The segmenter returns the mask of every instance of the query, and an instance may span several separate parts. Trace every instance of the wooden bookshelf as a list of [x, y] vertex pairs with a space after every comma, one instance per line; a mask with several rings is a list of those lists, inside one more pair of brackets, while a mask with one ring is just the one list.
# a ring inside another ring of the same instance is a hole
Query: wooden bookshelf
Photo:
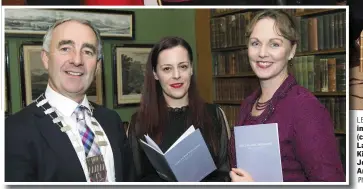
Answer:
[[[209, 65], [204, 67], [213, 67], [211, 75], [213, 89], [209, 92], [214, 95], [212, 102], [220, 105], [225, 112], [229, 122], [233, 125], [238, 116], [240, 106], [245, 98], [259, 86], [258, 79], [251, 69], [248, 62], [248, 46], [246, 41], [240, 42], [243, 37], [248, 24], [256, 11], [253, 9], [240, 9], [242, 10], [231, 9], [231, 11], [214, 14], [209, 17], [208, 23], [210, 23], [208, 32], [211, 37], [210, 43], [208, 43], [212, 61], [197, 61]], [[339, 45], [335, 41], [335, 46], [330, 45], [325, 47], [329, 49], [314, 51], [306, 50], [315, 48], [308, 45], [303, 52], [297, 52], [295, 56], [301, 59], [299, 63], [308, 62], [305, 56], [312, 56], [317, 55], [316, 57], [325, 59], [325, 56], [318, 55], [332, 55], [338, 57], [342, 57], [346, 53], [345, 42], [338, 41]], [[312, 92], [328, 109], [331, 114], [334, 109], [330, 109], [335, 105], [337, 107], [345, 107], [346, 92]], [[304, 12], [295, 13], [294, 11], [290, 10], [287, 11], [289, 15], [296, 16], [298, 21], [313, 19], [315, 17], [324, 16], [327, 14], [338, 14], [344, 10], [340, 9], [305, 9]], [[341, 113], [335, 113], [334, 122], [336, 122], [334, 129], [335, 137], [345, 137], [346, 134], [343, 127], [347, 128], [338, 117]], [[246, 25], [236, 27], [231, 19], [234, 15], [236, 19], [246, 19], [242, 22], [235, 21], [238, 23], [246, 23]], [[200, 35], [205, 35], [205, 32], [201, 32]], [[198, 66], [203, 70], [203, 65]], [[198, 46], [205, 44], [201, 42]], [[335, 33], [341, 30], [335, 30]], [[335, 40], [341, 38], [333, 38]], [[309, 38], [306, 38], [309, 43]], [[331, 26], [329, 25], [329, 31]]]
[[[313, 16], [319, 14], [327, 13], [336, 11], [338, 9], [304, 9], [304, 11], [302, 12], [298, 12], [294, 15], [298, 17], [307, 16]], [[248, 12], [261, 10], [263, 9], [232, 9], [230, 10], [222, 13], [212, 14], [211, 17], [214, 18], [221, 17], [229, 15], [232, 15], [238, 13]]]
[[234, 51], [243, 49], [247, 49], [247, 45], [242, 45], [240, 46], [229, 47], [223, 48], [218, 48], [212, 49], [212, 52], [219, 52]]
[[304, 9], [304, 11], [302, 12], [296, 12], [295, 16], [299, 17], [306, 16], [314, 16], [320, 14], [332, 12], [338, 10], [336, 9]]
[[251, 72], [245, 72], [245, 73], [230, 75], [216, 75], [212, 77], [217, 78], [237, 78], [250, 77], [254, 77], [256, 76], [255, 73]]
[[300, 52], [296, 53], [296, 56], [301, 56], [318, 55], [324, 55], [335, 54], [346, 53], [346, 49], [344, 48], [339, 48], [335, 49], [321, 50], [317, 51], [305, 52]]
[[222, 13], [212, 14], [211, 17], [214, 18], [230, 15], [234, 15], [233, 14], [245, 12], [250, 11], [250, 9], [232, 9], [230, 10]]
[[345, 135], [346, 134], [345, 131], [337, 130], [335, 130], [335, 134], [338, 135]]
[[346, 96], [346, 92], [313, 92], [314, 95], [318, 97], [344, 97]]

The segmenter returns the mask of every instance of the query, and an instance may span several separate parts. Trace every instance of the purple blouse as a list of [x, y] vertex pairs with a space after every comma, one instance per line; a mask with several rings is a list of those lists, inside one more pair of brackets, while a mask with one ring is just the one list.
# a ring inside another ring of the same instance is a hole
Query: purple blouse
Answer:
[[[346, 181], [341, 160], [338, 152], [338, 148], [334, 132], [334, 126], [329, 113], [326, 109], [311, 92], [297, 84], [295, 78], [290, 75], [288, 77], [278, 89], [273, 96], [269, 104], [260, 116], [255, 117], [250, 114], [254, 103], [261, 93], [260, 89], [257, 90], [244, 100], [241, 106], [239, 118], [236, 125], [247, 125], [267, 123], [278, 123], [280, 150], [284, 182], [297, 182], [310, 181], [317, 182], [321, 181], [342, 182]], [[233, 131], [229, 147], [232, 167], [236, 167], [234, 138]]]

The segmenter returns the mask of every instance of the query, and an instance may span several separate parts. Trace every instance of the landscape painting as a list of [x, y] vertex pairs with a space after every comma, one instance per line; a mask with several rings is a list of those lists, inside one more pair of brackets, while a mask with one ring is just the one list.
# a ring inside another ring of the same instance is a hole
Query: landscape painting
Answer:
[[134, 39], [134, 13], [130, 11], [121, 11], [103, 10], [99, 9], [91, 11], [81, 10], [74, 11], [66, 10], [59, 10], [33, 9], [30, 11], [24, 11], [24, 9], [5, 9], [5, 34], [39, 34], [44, 35], [49, 28], [58, 20], [69, 18], [74, 18], [87, 20], [91, 22], [95, 27], [99, 29], [102, 37], [117, 37], [127, 39]]
[[114, 52], [115, 61], [114, 76], [115, 88], [117, 91], [115, 98], [116, 106], [128, 104], [137, 104], [140, 102], [141, 94], [143, 86], [144, 78], [144, 74], [148, 57], [152, 47], [152, 45], [126, 45], [121, 47], [115, 47]]
[[30, 104], [38, 97], [43, 93], [44, 93], [47, 86], [48, 80], [48, 73], [45, 69], [42, 63], [41, 56], [42, 46], [35, 44], [28, 44], [22, 45], [22, 49], [21, 55], [22, 53], [21, 63], [23, 75], [22, 77], [23, 83], [22, 87], [23, 91], [23, 99], [25, 107]]
[[88, 100], [95, 103], [99, 105], [103, 105], [104, 103], [104, 81], [103, 64], [101, 61], [99, 67], [96, 71], [96, 75], [95, 78], [91, 84], [87, 91], [87, 96]]

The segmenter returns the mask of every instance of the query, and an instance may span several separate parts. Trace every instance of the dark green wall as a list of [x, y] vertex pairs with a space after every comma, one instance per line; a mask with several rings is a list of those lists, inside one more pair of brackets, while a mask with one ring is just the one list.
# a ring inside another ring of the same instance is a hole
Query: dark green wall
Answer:
[[[152, 44], [159, 40], [162, 37], [172, 35], [180, 36], [187, 40], [195, 51], [196, 44], [195, 37], [195, 10], [170, 9], [166, 10], [158, 9], [137, 9], [135, 10], [131, 10], [135, 12], [135, 40], [131, 41], [111, 40], [104, 40], [104, 59], [105, 97], [106, 107], [113, 109], [113, 75], [112, 47], [113, 45], [129, 43], [144, 44]], [[11, 98], [11, 109], [13, 113], [19, 111], [21, 108], [21, 98], [20, 75], [20, 68], [18, 59], [19, 55], [19, 49], [22, 43], [26, 41], [38, 41], [42, 38], [18, 38], [8, 37], [4, 39], [9, 43], [10, 76], [11, 88], [10, 86]], [[123, 121], [129, 121], [130, 117], [135, 111], [137, 107], [126, 107], [116, 109]], [[194, 57], [196, 57], [196, 53], [194, 51]]]

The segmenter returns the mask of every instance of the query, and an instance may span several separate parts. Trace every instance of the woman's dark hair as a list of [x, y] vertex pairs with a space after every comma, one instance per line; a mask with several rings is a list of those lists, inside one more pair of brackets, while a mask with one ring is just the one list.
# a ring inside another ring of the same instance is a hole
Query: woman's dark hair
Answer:
[[[140, 107], [137, 113], [137, 123], [135, 128], [137, 137], [141, 137], [147, 133], [156, 143], [160, 144], [164, 129], [168, 122], [168, 107], [163, 94], [162, 88], [159, 81], [155, 79], [153, 73], [156, 69], [158, 62], [158, 58], [161, 52], [165, 50], [180, 46], [186, 49], [191, 63], [193, 62], [193, 54], [191, 46], [183, 39], [179, 37], [165, 37], [160, 40], [152, 49], [149, 55], [144, 77], [144, 86], [141, 98]], [[219, 136], [216, 136], [218, 132], [216, 132], [210, 115], [207, 111], [205, 102], [200, 96], [197, 89], [194, 75], [192, 75], [188, 92], [188, 96], [189, 104], [188, 102], [189, 113], [186, 128], [193, 124], [195, 128], [200, 128], [201, 132], [202, 132], [207, 143], [211, 144], [212, 149], [216, 153], [219, 140]]]

